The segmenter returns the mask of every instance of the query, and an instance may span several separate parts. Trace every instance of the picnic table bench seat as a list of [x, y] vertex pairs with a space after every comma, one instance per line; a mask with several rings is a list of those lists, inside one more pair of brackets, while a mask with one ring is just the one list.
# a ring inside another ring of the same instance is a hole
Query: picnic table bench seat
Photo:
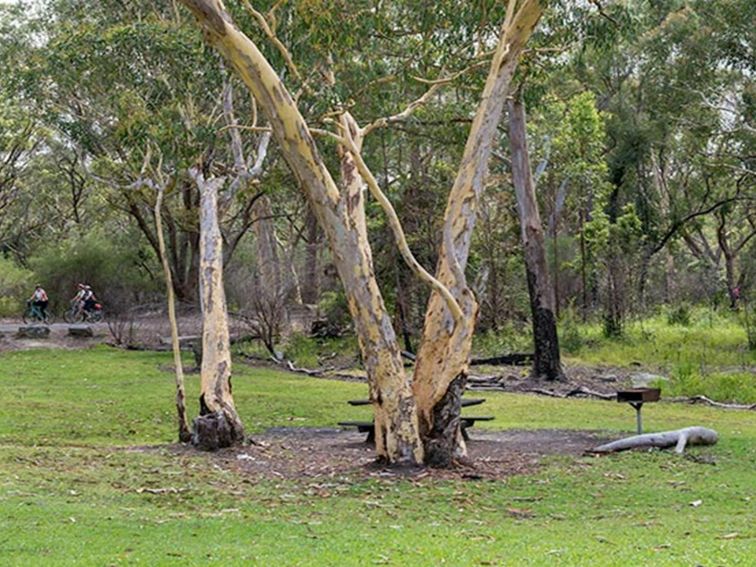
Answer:
[[368, 433], [366, 440], [367, 443], [374, 443], [375, 439], [375, 432], [374, 421], [342, 421], [337, 424], [343, 427], [356, 427], [359, 433]]

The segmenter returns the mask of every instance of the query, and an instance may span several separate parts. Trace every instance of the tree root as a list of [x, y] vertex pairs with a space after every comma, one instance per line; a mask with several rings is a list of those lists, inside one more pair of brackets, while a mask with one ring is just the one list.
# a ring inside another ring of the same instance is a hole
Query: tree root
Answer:
[[633, 436], [608, 443], [587, 451], [589, 453], [610, 453], [639, 448], [668, 448], [674, 446], [676, 453], [682, 454], [687, 445], [715, 445], [718, 440], [718, 434], [712, 429], [696, 426], [677, 430]]

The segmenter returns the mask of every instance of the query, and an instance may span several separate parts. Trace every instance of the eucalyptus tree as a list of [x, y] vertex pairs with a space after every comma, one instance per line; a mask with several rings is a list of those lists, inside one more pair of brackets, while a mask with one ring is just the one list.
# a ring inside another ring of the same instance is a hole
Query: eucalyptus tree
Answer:
[[16, 248], [14, 235], [20, 237], [16, 229], [28, 230], [34, 227], [21, 220], [26, 216], [21, 206], [21, 178], [25, 165], [32, 157], [40, 139], [34, 121], [22, 115], [20, 109], [14, 106], [5, 97], [9, 95], [0, 88], [0, 245], [4, 248]]
[[564, 375], [561, 362], [554, 306], [554, 289], [550, 286], [546, 256], [544, 232], [539, 210], [530, 163], [526, 132], [526, 117], [523, 102], [517, 98], [510, 98], [508, 102], [509, 144], [511, 160], [512, 183], [516, 194], [527, 282], [531, 307], [534, 350], [533, 377], [553, 380], [562, 379]]
[[[159, 245], [151, 219], [155, 200], [156, 170], [167, 180], [163, 213], [168, 257], [178, 299], [192, 303], [196, 301], [199, 267], [199, 191], [187, 172], [191, 166], [200, 162], [205, 171], [230, 171], [241, 186], [221, 212], [227, 262], [254, 221], [253, 203], [262, 191], [255, 181], [267, 151], [266, 133], [260, 132], [240, 148], [233, 135], [234, 128], [259, 127], [247, 120], [232, 124], [226, 100], [232, 86], [219, 60], [204, 57], [204, 47], [167, 1], [145, 6], [105, 2], [91, 9], [74, 2], [62, 0], [47, 3], [48, 13], [39, 17], [42, 41], [27, 46], [24, 59], [13, 73], [14, 83], [28, 111], [36, 113], [58, 142], [54, 145], [78, 160], [73, 166], [60, 165], [86, 178], [114, 209], [132, 218], [157, 256]], [[245, 96], [233, 101], [235, 115], [253, 117], [252, 102]], [[242, 172], [257, 166], [255, 175]]]
[[[348, 108], [337, 107], [329, 117], [335, 131], [312, 128], [303, 115], [300, 106], [255, 43], [238, 28], [219, 0], [185, 0], [205, 32], [206, 38], [231, 64], [253, 94], [271, 126], [273, 134], [287, 162], [299, 180], [327, 237], [346, 293], [368, 373], [375, 416], [377, 455], [392, 462], [424, 462], [447, 465], [455, 456], [465, 452], [459, 429], [459, 398], [465, 382], [477, 305], [464, 275], [475, 218], [475, 208], [488, 168], [488, 159], [507, 91], [521, 51], [542, 13], [538, 2], [509, 3], [503, 25], [496, 37], [489, 73], [448, 201], [436, 277], [431, 276], [412, 256], [396, 214], [362, 155], [363, 141], [372, 131], [391, 122], [404, 119], [417, 106], [427, 101], [450, 77], [434, 82], [419, 99], [397, 114], [360, 125]], [[364, 207], [364, 190], [368, 189], [388, 217], [404, 259], [433, 288], [413, 380], [405, 375], [393, 329], [374, 275]], [[268, 22], [275, 19], [275, 9], [265, 15], [246, 4], [295, 75], [292, 57]], [[336, 141], [340, 188], [313, 137], [320, 133]], [[325, 85], [338, 85], [334, 68], [340, 60], [333, 58], [333, 63], [324, 66]], [[319, 17], [355, 19], [353, 10], [343, 15], [324, 9]], [[321, 20], [311, 30], [317, 35], [337, 29]]]
[[618, 3], [606, 7], [606, 13], [617, 25], [608, 23], [615, 41], [601, 49], [588, 49], [582, 60], [581, 79], [598, 91], [598, 99], [607, 116], [609, 180], [614, 188], [607, 203], [610, 222], [615, 222], [624, 204], [634, 203], [644, 234], [638, 266], [638, 288], [643, 299], [649, 263], [667, 244], [694, 230], [695, 223], [711, 216], [732, 203], [744, 201], [755, 182], [747, 148], [753, 144], [752, 85], [754, 64], [751, 22], [756, 15], [752, 1], [728, 1], [639, 2], [633, 11]]

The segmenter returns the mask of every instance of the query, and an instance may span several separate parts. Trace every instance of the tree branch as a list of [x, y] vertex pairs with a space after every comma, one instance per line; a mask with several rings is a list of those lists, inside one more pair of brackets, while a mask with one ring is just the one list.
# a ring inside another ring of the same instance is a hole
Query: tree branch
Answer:
[[419, 278], [427, 283], [436, 291], [443, 296], [456, 324], [460, 326], [464, 325], [464, 314], [459, 304], [447, 287], [433, 276], [416, 260], [409, 247], [400, 221], [390, 201], [382, 191], [372, 173], [365, 163], [358, 148], [347, 132], [341, 139], [343, 144], [353, 156], [360, 174], [366, 183], [373, 197], [377, 200], [387, 217], [398, 247], [403, 258], [408, 266]]

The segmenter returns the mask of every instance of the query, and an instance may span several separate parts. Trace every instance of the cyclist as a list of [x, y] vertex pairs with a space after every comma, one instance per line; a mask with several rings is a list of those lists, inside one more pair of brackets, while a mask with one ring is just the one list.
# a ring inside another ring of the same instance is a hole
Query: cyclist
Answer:
[[84, 292], [82, 297], [83, 305], [84, 310], [90, 313], [95, 311], [96, 307], [97, 299], [90, 285], [84, 285]]
[[48, 318], [47, 309], [49, 304], [49, 300], [45, 290], [38, 283], [35, 287], [35, 290], [29, 300], [39, 311], [44, 321]]
[[76, 306], [76, 307], [79, 312], [83, 310], [84, 306], [84, 296], [86, 291], [86, 287], [82, 282], [77, 285], [77, 292], [73, 298], [72, 297], [71, 303]]

